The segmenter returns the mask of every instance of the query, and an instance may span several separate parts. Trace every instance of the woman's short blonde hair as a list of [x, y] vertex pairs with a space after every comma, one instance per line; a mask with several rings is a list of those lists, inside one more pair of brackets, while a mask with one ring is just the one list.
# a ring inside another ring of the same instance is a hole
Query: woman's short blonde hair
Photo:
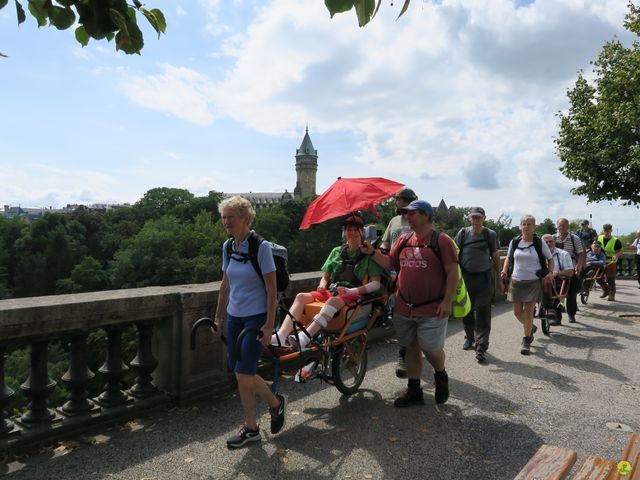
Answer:
[[535, 218], [534, 216], [529, 214], [526, 214], [522, 216], [520, 220], [520, 225], [528, 221], [531, 221], [535, 226], [536, 222]]
[[249, 218], [249, 224], [252, 223], [256, 215], [255, 211], [250, 201], [244, 197], [238, 196], [234, 196], [224, 200], [219, 204], [218, 209], [220, 214], [222, 215], [224, 209], [233, 210], [240, 218]]

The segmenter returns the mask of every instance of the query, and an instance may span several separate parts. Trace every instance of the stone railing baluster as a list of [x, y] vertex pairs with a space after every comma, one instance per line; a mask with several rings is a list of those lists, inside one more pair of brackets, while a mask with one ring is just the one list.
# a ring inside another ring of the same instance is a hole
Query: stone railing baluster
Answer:
[[63, 414], [67, 416], [73, 416], [88, 412], [96, 407], [88, 398], [87, 387], [90, 381], [96, 375], [88, 368], [87, 361], [87, 348], [86, 341], [89, 334], [82, 332], [78, 332], [71, 335], [69, 344], [70, 352], [70, 361], [68, 371], [62, 376], [62, 381], [70, 393], [70, 399], [58, 410]]
[[57, 383], [48, 376], [48, 350], [49, 340], [45, 339], [33, 339], [30, 345], [30, 375], [26, 382], [21, 385], [21, 389], [30, 401], [28, 405], [28, 409], [26, 413], [20, 417], [19, 423], [28, 428], [37, 426], [50, 424], [55, 417], [54, 411], [48, 408], [48, 398], [56, 387]]
[[138, 347], [137, 355], [130, 363], [130, 367], [137, 375], [134, 386], [128, 392], [136, 398], [146, 398], [157, 394], [158, 390], [152, 382], [152, 378], [151, 373], [156, 369], [158, 362], [154, 356], [152, 350], [153, 322], [149, 321], [136, 322], [137, 329]]
[[103, 393], [95, 400], [98, 404], [104, 407], [112, 407], [124, 404], [130, 399], [124, 392], [122, 380], [128, 371], [128, 368], [122, 359], [122, 333], [128, 327], [121, 325], [110, 326], [105, 328], [107, 335], [107, 356], [104, 364], [100, 367], [99, 372], [103, 374], [107, 380]]
[[6, 349], [6, 346], [0, 344], [0, 436], [10, 432], [15, 428], [12, 422], [7, 419], [7, 414], [5, 410], [12, 398], [15, 392], [5, 384], [5, 372], [4, 368], [6, 357], [5, 353]]

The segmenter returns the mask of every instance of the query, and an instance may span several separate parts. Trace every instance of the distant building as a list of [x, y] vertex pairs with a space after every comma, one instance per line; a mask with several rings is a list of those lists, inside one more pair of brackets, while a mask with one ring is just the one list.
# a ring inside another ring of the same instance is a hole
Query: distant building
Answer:
[[295, 160], [295, 165], [297, 177], [296, 185], [293, 191], [293, 196], [287, 189], [283, 192], [255, 192], [229, 193], [224, 196], [228, 197], [238, 195], [249, 199], [255, 208], [262, 208], [277, 205], [287, 200], [298, 199], [316, 195], [316, 184], [318, 152], [314, 147], [310, 138], [307, 127], [300, 147], [296, 151]]
[[61, 213], [66, 214], [71, 213], [79, 209], [85, 209], [91, 211], [104, 211], [117, 208], [129, 208], [132, 206], [128, 203], [122, 204], [94, 204], [90, 205], [76, 204], [67, 204], [66, 206], [59, 209], [55, 209], [51, 207], [47, 208], [34, 208], [8, 205], [4, 205], [4, 210], [0, 214], [7, 218], [21, 218], [28, 221], [32, 221], [43, 216], [46, 213]]

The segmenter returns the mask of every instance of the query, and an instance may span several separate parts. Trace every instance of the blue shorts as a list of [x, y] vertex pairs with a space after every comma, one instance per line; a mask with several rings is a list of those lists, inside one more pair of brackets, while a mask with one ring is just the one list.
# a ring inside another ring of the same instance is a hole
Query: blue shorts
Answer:
[[255, 375], [257, 370], [257, 365], [263, 350], [263, 346], [257, 339], [257, 335], [251, 334], [244, 337], [241, 347], [241, 360], [236, 359], [236, 344], [239, 335], [244, 328], [249, 328], [253, 327], [259, 329], [263, 327], [266, 322], [267, 316], [267, 312], [247, 317], [236, 317], [227, 313], [227, 350], [228, 368], [236, 373], [251, 375]]

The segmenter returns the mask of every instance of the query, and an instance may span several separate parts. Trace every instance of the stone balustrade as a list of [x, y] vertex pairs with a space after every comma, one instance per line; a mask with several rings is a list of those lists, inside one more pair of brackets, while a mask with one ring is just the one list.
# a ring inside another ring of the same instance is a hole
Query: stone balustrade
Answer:
[[[187, 403], [221, 389], [228, 389], [233, 377], [227, 373], [224, 344], [203, 329], [197, 333], [197, 349], [190, 350], [190, 334], [192, 325], [201, 317], [212, 316], [217, 301], [219, 282], [205, 284], [147, 288], [4, 300], [0, 301], [0, 451], [7, 450], [71, 435], [91, 427], [133, 417], [152, 408], [161, 408], [168, 403]], [[18, 379], [22, 384], [18, 392], [6, 386], [5, 363], [7, 351], [28, 346], [30, 367], [28, 378]], [[87, 362], [87, 335], [101, 329], [106, 333], [107, 348], [104, 362], [97, 372], [90, 371]], [[68, 369], [61, 378], [51, 378], [49, 371], [49, 345], [53, 340], [67, 343]], [[321, 272], [294, 274], [284, 297], [294, 296], [295, 292], [311, 290], [317, 285]], [[134, 358], [123, 358], [122, 333], [133, 328], [137, 331], [137, 352]], [[22, 394], [29, 402], [25, 412], [16, 418], [8, 418], [7, 412], [15, 398]], [[103, 392], [90, 399], [87, 386], [97, 374], [104, 383]], [[65, 388], [67, 400], [61, 405], [49, 405], [53, 390]], [[136, 374], [133, 385], [125, 390], [123, 379], [130, 369]]]

